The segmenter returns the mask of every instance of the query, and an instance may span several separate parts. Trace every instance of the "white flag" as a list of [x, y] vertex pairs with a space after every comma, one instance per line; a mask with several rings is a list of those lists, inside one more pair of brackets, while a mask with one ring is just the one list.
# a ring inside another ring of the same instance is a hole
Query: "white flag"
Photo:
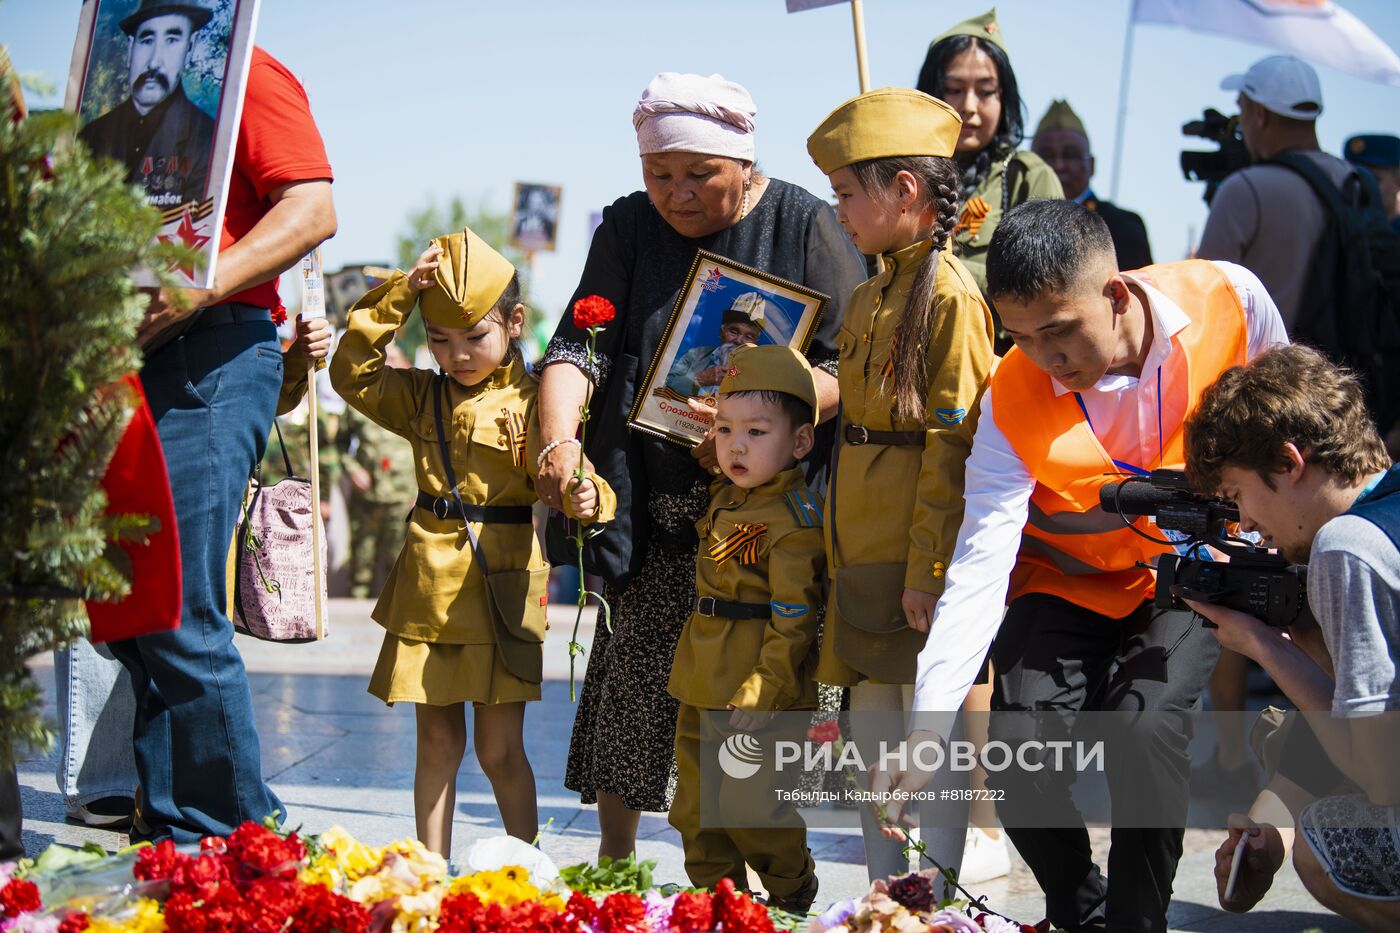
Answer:
[[1400, 56], [1359, 19], [1330, 0], [1134, 0], [1133, 21], [1164, 24], [1228, 36], [1281, 50], [1372, 81], [1400, 86]]
[[788, 13], [795, 13], [832, 5], [839, 3], [848, 2], [848, 0], [786, 0], [786, 5]]

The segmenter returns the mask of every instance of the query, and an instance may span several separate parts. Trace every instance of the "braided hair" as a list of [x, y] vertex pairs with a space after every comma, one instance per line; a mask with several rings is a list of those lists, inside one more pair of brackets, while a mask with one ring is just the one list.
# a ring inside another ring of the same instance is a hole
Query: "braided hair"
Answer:
[[953, 58], [972, 48], [980, 49], [990, 57], [997, 72], [1002, 108], [996, 132], [991, 142], [980, 151], [958, 158], [961, 170], [959, 194], [965, 202], [990, 173], [994, 164], [1008, 158], [1024, 139], [1024, 114], [1015, 74], [1005, 52], [994, 43], [970, 35], [954, 35], [936, 43], [929, 48], [916, 85], [917, 89], [939, 99], [944, 99], [946, 69]]
[[864, 192], [874, 200], [888, 201], [897, 175], [903, 170], [918, 179], [921, 199], [918, 209], [936, 208], [936, 220], [931, 232], [932, 247], [917, 269], [903, 316], [895, 327], [891, 350], [894, 378], [895, 415], [897, 419], [923, 424], [925, 420], [928, 379], [926, 356], [934, 319], [934, 297], [939, 259], [957, 219], [959, 203], [958, 188], [959, 171], [955, 161], [947, 157], [923, 156], [904, 156], [868, 160], [853, 164], [851, 168]]

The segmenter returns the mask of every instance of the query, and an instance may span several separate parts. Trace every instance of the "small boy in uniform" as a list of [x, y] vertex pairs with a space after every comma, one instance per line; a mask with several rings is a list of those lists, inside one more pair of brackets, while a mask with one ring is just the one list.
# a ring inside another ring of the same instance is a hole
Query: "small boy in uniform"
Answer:
[[[804, 914], [816, 896], [817, 882], [802, 820], [791, 802], [782, 800], [772, 780], [718, 781], [701, 786], [701, 740], [723, 740], [725, 732], [760, 731], [775, 711], [816, 709], [817, 616], [825, 567], [821, 503], [810, 493], [798, 461], [813, 448], [817, 394], [810, 366], [800, 354], [785, 345], [737, 348], [719, 387], [715, 426], [716, 453], [724, 476], [712, 485], [710, 506], [697, 524], [701, 544], [697, 564], [697, 604], [681, 635], [667, 689], [680, 703], [675, 742], [679, 781], [668, 819], [683, 837], [688, 877], [697, 887], [712, 888], [727, 876], [741, 889], [747, 887], [745, 863], [753, 867], [770, 896], [769, 905]], [[702, 801], [708, 799], [704, 820], [713, 822], [726, 800], [754, 799], [755, 794], [772, 795], [764, 804], [767, 825], [761, 828], [702, 826]], [[710, 710], [731, 712], [719, 722]]]

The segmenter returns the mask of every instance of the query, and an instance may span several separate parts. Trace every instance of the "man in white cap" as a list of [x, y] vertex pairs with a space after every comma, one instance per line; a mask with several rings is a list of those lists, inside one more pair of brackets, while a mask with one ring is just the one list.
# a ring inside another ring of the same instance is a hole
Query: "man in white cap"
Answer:
[[1222, 183], [1213, 200], [1197, 258], [1236, 261], [1256, 273], [1275, 300], [1291, 335], [1298, 326], [1311, 260], [1328, 226], [1329, 214], [1303, 175], [1281, 164], [1261, 164], [1290, 152], [1300, 153], [1319, 167], [1339, 186], [1352, 170], [1344, 161], [1321, 151], [1314, 123], [1323, 110], [1319, 79], [1311, 67], [1295, 57], [1278, 55], [1259, 60], [1244, 75], [1231, 75], [1221, 82], [1222, 89], [1238, 91], [1239, 127], [1253, 164], [1231, 175]]
[[[1230, 75], [1221, 82], [1221, 89], [1238, 91], [1239, 129], [1253, 164], [1226, 177], [1215, 194], [1196, 258], [1233, 261], [1245, 266], [1257, 275], [1275, 301], [1291, 337], [1299, 326], [1312, 258], [1329, 226], [1330, 215], [1303, 175], [1285, 166], [1268, 162], [1285, 152], [1295, 152], [1316, 163], [1338, 185], [1349, 174], [1345, 162], [1320, 151], [1314, 123], [1323, 109], [1320, 85], [1314, 69], [1295, 57], [1276, 54], [1254, 63], [1245, 74]], [[1242, 793], [1258, 786], [1241, 725], [1222, 722], [1215, 754], [1193, 774], [1193, 784], [1207, 792]], [[1222, 653], [1208, 686], [1212, 709], [1228, 711], [1242, 709], [1246, 691], [1247, 659], [1227, 650]]]

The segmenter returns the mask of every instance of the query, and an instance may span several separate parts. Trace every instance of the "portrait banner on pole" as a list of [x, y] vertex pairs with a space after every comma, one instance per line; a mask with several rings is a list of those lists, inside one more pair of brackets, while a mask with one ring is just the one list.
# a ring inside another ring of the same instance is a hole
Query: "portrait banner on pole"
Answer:
[[[167, 270], [180, 286], [207, 288], [212, 286], [260, 0], [85, 0], [80, 17], [64, 106], [80, 118], [79, 138], [95, 155], [116, 160], [126, 167], [128, 180], [161, 215], [160, 241], [192, 247], [198, 258]], [[137, 269], [133, 277], [139, 286], [158, 285], [157, 269]]]

